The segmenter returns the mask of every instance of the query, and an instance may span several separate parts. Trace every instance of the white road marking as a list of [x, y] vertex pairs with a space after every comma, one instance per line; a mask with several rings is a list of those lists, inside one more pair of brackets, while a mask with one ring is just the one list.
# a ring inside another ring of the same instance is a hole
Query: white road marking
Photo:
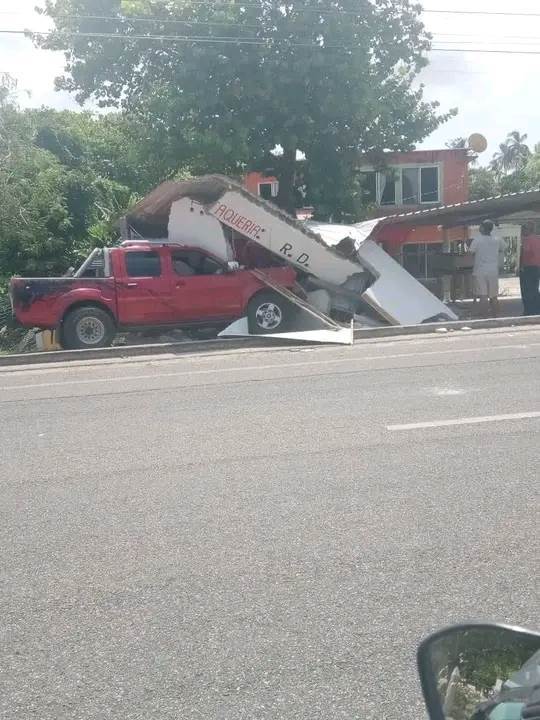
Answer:
[[442, 388], [433, 388], [429, 391], [436, 396], [442, 397], [451, 396], [460, 396], [466, 394], [466, 390], [462, 389]]
[[463, 418], [405, 424], [400, 424], [387, 426], [387, 431], [407, 431], [421, 429], [440, 428], [454, 426], [471, 425], [487, 423], [515, 421], [540, 418], [540, 412], [530, 412], [526, 413], [506, 414], [486, 416]]
[[495, 350], [525, 350], [535, 347], [540, 347], [540, 343], [529, 343], [521, 345], [500, 345], [489, 348], [472, 348], [440, 350], [409, 353], [390, 354], [361, 357], [333, 358], [335, 359], [263, 365], [228, 367], [216, 369], [192, 370], [180, 372], [145, 374], [126, 376], [121, 375], [109, 377], [69, 380], [19, 385], [15, 384], [0, 387], [0, 391], [19, 390], [24, 390], [36, 388], [46, 388], [76, 385], [158, 379], [170, 377], [175, 377], [205, 375], [275, 369], [286, 372], [287, 368], [323, 366], [344, 363], [360, 362], [434, 356], [447, 354], [451, 355], [471, 353], [481, 353], [486, 354]]

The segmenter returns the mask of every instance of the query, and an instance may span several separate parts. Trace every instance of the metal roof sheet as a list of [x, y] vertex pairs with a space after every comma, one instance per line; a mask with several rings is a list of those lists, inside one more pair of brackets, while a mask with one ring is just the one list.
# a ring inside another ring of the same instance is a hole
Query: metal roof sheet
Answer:
[[486, 218], [496, 219], [526, 210], [540, 210], [540, 190], [533, 190], [496, 196], [481, 200], [474, 200], [456, 204], [438, 206], [405, 213], [399, 213], [381, 218], [381, 225], [396, 224], [406, 224], [415, 226], [424, 225], [442, 225], [448, 227], [472, 224]]

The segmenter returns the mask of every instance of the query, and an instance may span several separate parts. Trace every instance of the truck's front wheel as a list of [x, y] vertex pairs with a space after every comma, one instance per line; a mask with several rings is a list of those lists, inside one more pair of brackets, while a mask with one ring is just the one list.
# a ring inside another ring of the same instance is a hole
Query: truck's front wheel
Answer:
[[294, 317], [296, 308], [287, 300], [277, 293], [272, 291], [263, 291], [255, 295], [249, 302], [247, 311], [249, 331], [252, 334], [267, 334], [287, 332]]
[[110, 346], [116, 331], [114, 322], [109, 314], [100, 308], [91, 306], [83, 306], [69, 312], [64, 319], [61, 335], [62, 346], [66, 349], [90, 349]]

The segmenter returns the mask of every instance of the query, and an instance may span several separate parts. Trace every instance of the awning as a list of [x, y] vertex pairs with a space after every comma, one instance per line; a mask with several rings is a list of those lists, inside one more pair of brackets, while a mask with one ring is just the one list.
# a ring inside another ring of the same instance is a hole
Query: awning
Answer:
[[457, 204], [439, 206], [412, 212], [395, 214], [380, 219], [379, 226], [386, 225], [430, 226], [437, 225], [449, 228], [459, 226], [474, 225], [487, 218], [493, 219], [506, 218], [515, 213], [526, 211], [536, 212], [540, 211], [540, 189], [497, 196], [481, 200], [470, 201]]

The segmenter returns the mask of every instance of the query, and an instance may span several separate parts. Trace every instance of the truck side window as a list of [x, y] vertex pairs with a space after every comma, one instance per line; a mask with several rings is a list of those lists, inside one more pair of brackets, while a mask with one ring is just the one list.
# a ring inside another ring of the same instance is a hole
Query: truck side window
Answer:
[[223, 266], [211, 257], [204, 256], [202, 261], [200, 265], [200, 274], [223, 274]]
[[127, 274], [131, 277], [159, 277], [161, 274], [161, 266], [159, 254], [157, 252], [139, 251], [131, 251], [126, 253], [125, 258]]
[[188, 254], [184, 252], [172, 252], [172, 263], [174, 272], [178, 275], [183, 276], [191, 276], [196, 274], [196, 269], [190, 264]]
[[212, 258], [196, 251], [180, 251], [172, 251], [172, 262], [174, 271], [179, 275], [198, 275], [223, 274], [223, 266], [218, 262]]

